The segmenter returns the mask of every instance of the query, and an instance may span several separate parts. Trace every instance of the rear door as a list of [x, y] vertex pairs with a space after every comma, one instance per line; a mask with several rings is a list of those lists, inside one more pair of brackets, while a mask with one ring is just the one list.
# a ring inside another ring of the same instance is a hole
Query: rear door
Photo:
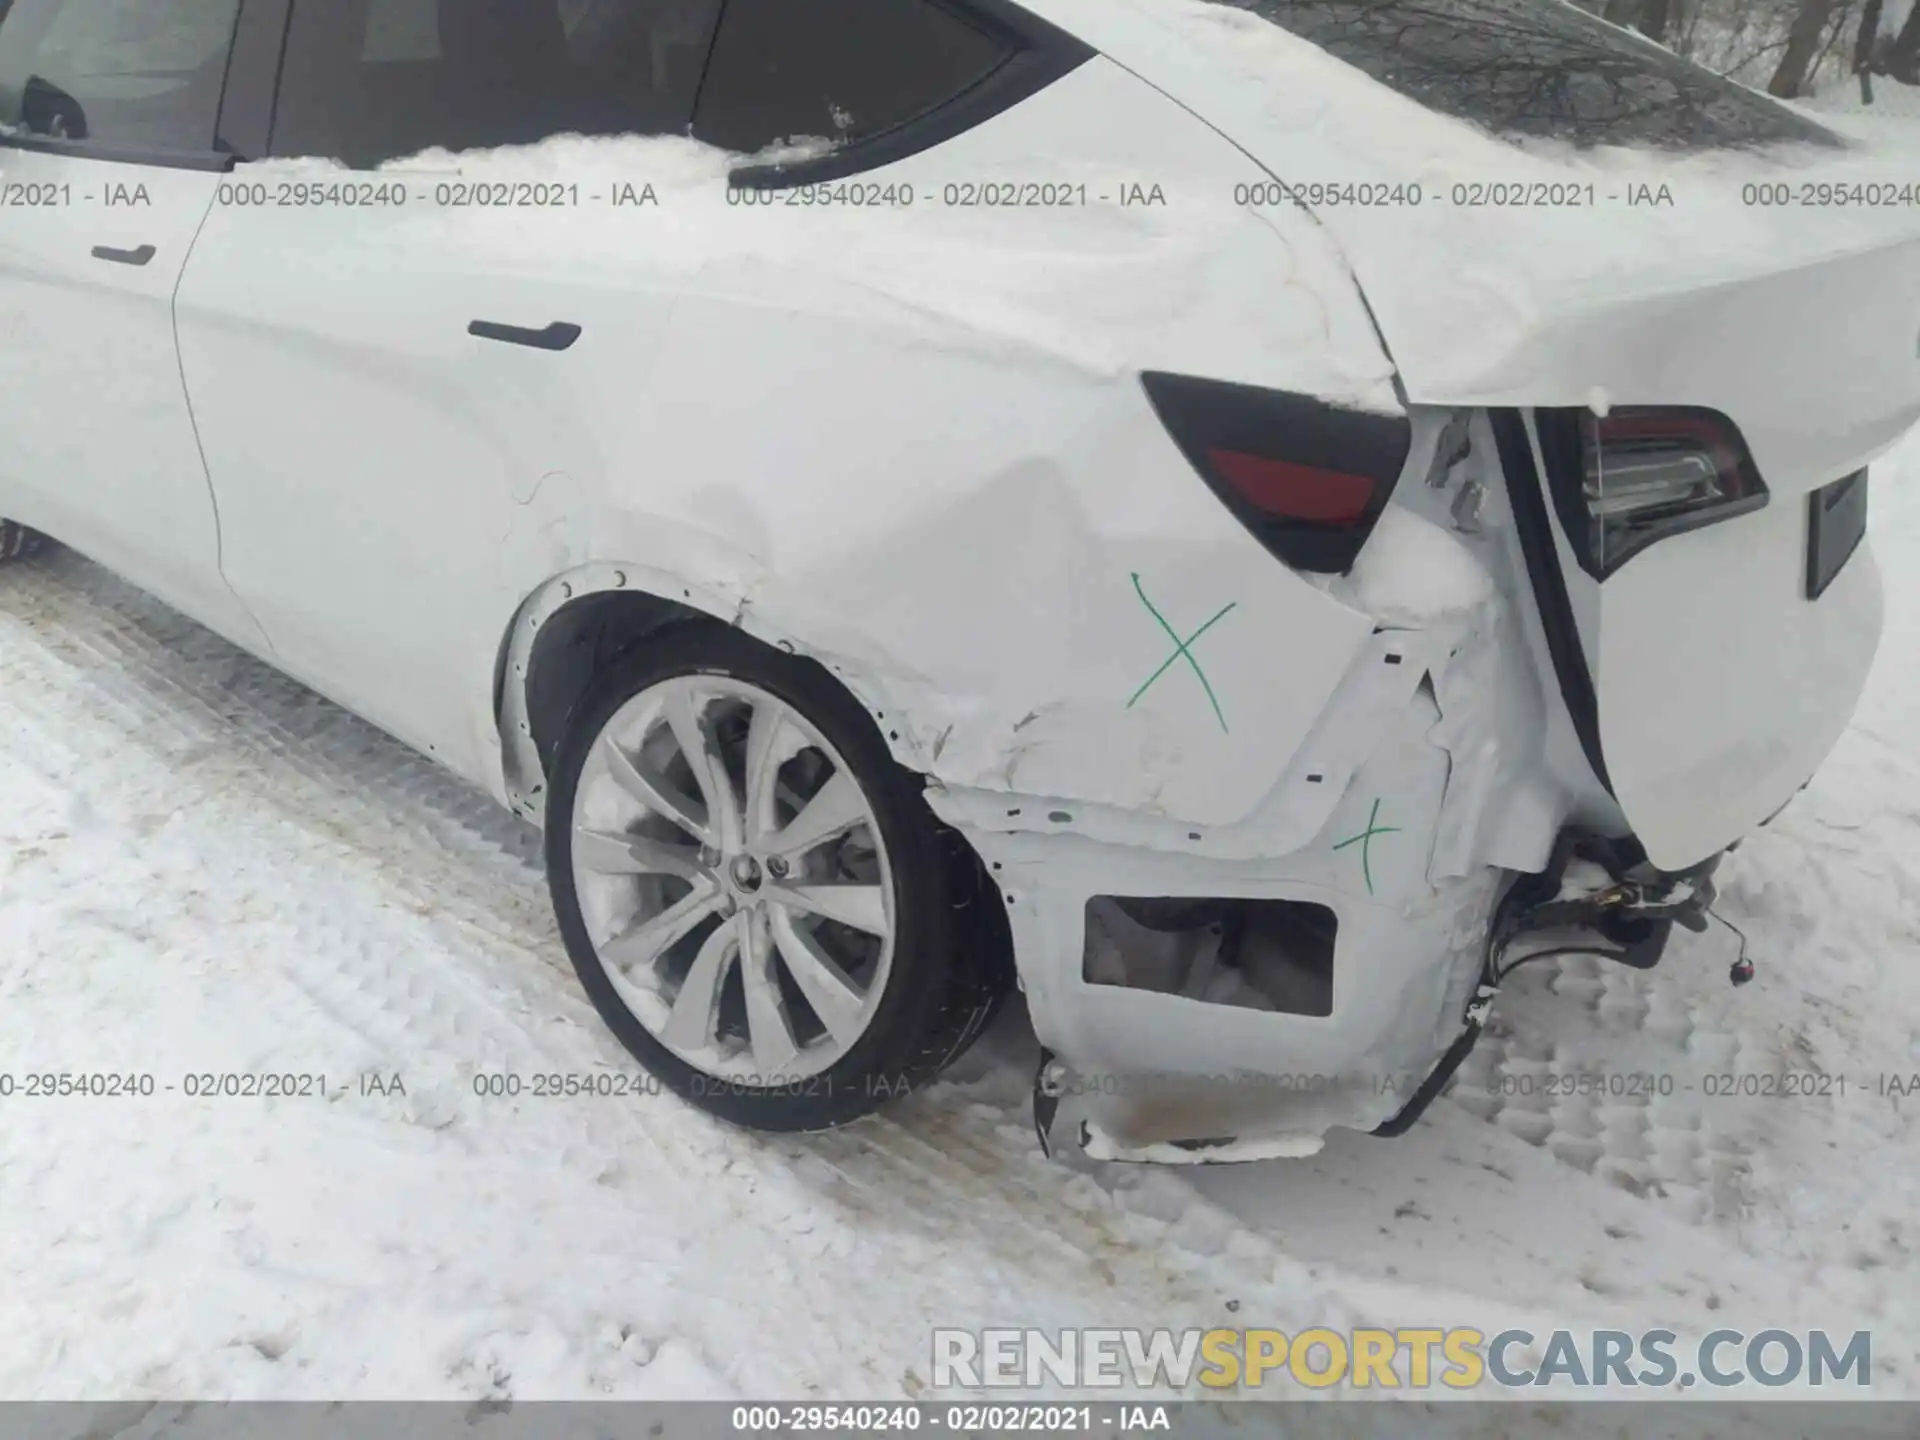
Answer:
[[135, 0], [17, 0], [0, 19], [0, 324], [0, 508], [67, 541], [242, 642], [258, 646], [259, 635], [219, 576], [217, 521], [180, 372], [172, 319], [175, 289], [231, 156], [222, 152], [218, 117], [241, 0], [175, 0], [164, 7]]
[[596, 375], [627, 408], [641, 391], [674, 294], [644, 262], [660, 207], [646, 205], [646, 158], [623, 170], [586, 141], [563, 142], [564, 156], [474, 152], [570, 134], [685, 134], [719, 0], [293, 0], [269, 153], [237, 168], [205, 226], [180, 292], [180, 349], [223, 519], [225, 575], [259, 616], [286, 668], [388, 730], [476, 779], [499, 770], [491, 704], [502, 632], [529, 589], [569, 563], [580, 535], [548, 528], [551, 517], [584, 513], [600, 470], [614, 458], [598, 454], [592, 405]]

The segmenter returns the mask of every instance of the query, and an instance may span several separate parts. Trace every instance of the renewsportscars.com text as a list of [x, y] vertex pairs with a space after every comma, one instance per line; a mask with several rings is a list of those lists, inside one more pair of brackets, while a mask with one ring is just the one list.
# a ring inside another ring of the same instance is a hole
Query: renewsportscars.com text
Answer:
[[1293, 1333], [1263, 1328], [1196, 1330], [1085, 1329], [1056, 1331], [1030, 1329], [936, 1330], [933, 1335], [933, 1385], [949, 1389], [1017, 1388], [1252, 1389], [1293, 1385], [1317, 1388], [1470, 1390], [1480, 1388], [1628, 1389], [1836, 1386], [1861, 1389], [1871, 1386], [1871, 1332], [1720, 1329], [1689, 1339], [1666, 1329], [1533, 1332], [1516, 1328], [1490, 1333], [1472, 1327], [1315, 1329]]

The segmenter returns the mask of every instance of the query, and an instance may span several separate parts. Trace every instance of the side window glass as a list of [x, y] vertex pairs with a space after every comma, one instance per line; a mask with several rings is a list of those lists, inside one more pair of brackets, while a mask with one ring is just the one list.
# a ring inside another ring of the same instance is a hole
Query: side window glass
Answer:
[[0, 136], [9, 133], [160, 151], [206, 152], [213, 148], [228, 59], [232, 48], [240, 0], [171, 0], [163, 5], [146, 0], [20, 0], [0, 12]]
[[366, 17], [360, 59], [366, 63], [437, 61], [441, 56], [437, 0], [382, 0], [369, 6]]
[[826, 141], [838, 145], [865, 140], [941, 107], [994, 71], [1012, 54], [1006, 45], [931, 0], [729, 0], [700, 97], [695, 136], [729, 150], [751, 153], [780, 142]]
[[534, 143], [553, 135], [686, 134], [721, 0], [295, 0], [272, 147], [275, 154], [325, 156], [365, 168], [433, 148], [457, 151]]

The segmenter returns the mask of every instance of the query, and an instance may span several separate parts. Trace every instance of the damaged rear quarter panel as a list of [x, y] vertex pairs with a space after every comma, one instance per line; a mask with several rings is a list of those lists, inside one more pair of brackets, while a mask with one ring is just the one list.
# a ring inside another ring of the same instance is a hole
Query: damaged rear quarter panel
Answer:
[[[911, 184], [928, 202], [969, 181], [1084, 183], [1089, 203], [1070, 209], [1009, 212], [927, 204], [871, 210], [731, 205], [712, 188], [680, 199], [671, 224], [698, 235], [704, 258], [685, 275], [647, 385], [586, 371], [571, 403], [592, 429], [565, 468], [584, 516], [564, 526], [572, 566], [630, 564], [694, 605], [828, 663], [876, 714], [898, 759], [950, 787], [1085, 800], [1211, 826], [1238, 822], [1272, 787], [1367, 641], [1372, 621], [1277, 563], [1219, 504], [1161, 428], [1138, 382], [1141, 369], [1170, 369], [1319, 395], [1352, 408], [1396, 413], [1390, 375], [1352, 283], [1318, 226], [1302, 213], [1257, 214], [1234, 202], [1234, 187], [1264, 175], [1204, 125], [1118, 68], [1096, 59], [1002, 120], [863, 178], [875, 185]], [[1052, 158], [1030, 154], [1034, 133], [1055, 138]], [[529, 511], [516, 524], [529, 535], [549, 524]], [[1121, 204], [1160, 187], [1163, 203]]]

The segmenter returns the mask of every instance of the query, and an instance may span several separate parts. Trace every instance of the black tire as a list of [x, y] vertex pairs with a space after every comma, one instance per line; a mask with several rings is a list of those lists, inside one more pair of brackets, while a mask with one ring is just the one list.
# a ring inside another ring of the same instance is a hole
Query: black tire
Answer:
[[[979, 1038], [1012, 986], [1011, 945], [1003, 903], [966, 842], [937, 822], [924, 801], [924, 781], [894, 762], [873, 719], [818, 662], [783, 653], [715, 621], [675, 625], [614, 660], [595, 678], [569, 718], [550, 773], [545, 842], [549, 886], [561, 934], [581, 983], [607, 1026], [644, 1067], [675, 1093], [728, 1122], [768, 1132], [812, 1132], [848, 1123], [928, 1083]], [[575, 890], [571, 843], [576, 790], [590, 750], [609, 720], [633, 696], [665, 679], [697, 673], [721, 675], [757, 685], [800, 712], [838, 751], [870, 803], [890, 858], [896, 923], [892, 964], [870, 1025], [844, 1056], [818, 1075], [770, 1089], [711, 1077], [669, 1050], [630, 1012], [597, 958]]]
[[31, 554], [39, 547], [40, 537], [37, 533], [11, 521], [0, 519], [0, 564]]

